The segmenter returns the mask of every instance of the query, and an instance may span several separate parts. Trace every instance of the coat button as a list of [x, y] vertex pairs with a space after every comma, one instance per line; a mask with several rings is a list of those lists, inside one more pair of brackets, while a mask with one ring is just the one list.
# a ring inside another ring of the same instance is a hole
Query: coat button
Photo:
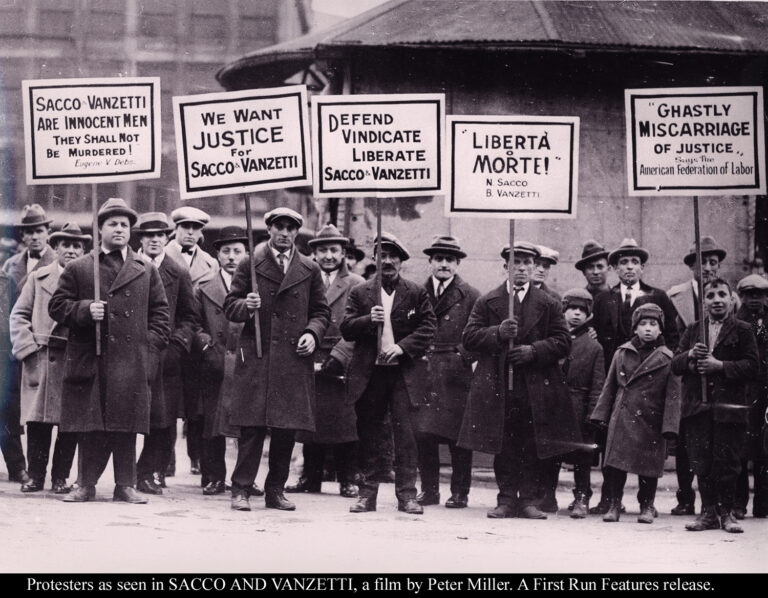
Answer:
[[116, 317], [114, 312], [111, 312], [110, 315], [110, 319], [114, 319]]
[[126, 341], [130, 343], [132, 339], [131, 335], [126, 335]]
[[108, 297], [112, 298], [114, 297], [114, 293], [109, 293]]
[[131, 291], [130, 290], [126, 290], [125, 292], [125, 296], [128, 297], [131, 295]]
[[112, 334], [109, 338], [110, 342], [116, 342], [117, 340], [117, 338], [113, 335]]
[[218, 337], [222, 337], [223, 336], [223, 332], [222, 331], [218, 331], [217, 334]]
[[446, 320], [450, 320], [451, 319], [450, 316], [451, 315], [447, 315], [443, 318]]
[[125, 311], [124, 313], [125, 317], [130, 317], [130, 313], [129, 311]]

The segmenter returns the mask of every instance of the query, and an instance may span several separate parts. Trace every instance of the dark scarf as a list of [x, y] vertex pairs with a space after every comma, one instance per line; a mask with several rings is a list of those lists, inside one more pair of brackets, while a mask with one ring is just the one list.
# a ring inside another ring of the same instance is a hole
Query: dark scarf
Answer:
[[660, 334], [655, 341], [649, 343], [645, 343], [639, 339], [636, 333], [630, 341], [632, 344], [638, 351], [641, 363], [646, 360], [657, 347], [665, 345], [664, 337]]

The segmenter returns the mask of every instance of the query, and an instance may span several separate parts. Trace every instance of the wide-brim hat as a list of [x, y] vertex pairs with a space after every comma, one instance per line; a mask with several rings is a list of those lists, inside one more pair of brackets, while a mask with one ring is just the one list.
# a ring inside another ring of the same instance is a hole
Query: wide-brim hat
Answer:
[[656, 303], [645, 303], [640, 305], [633, 311], [631, 319], [631, 327], [633, 331], [641, 319], [650, 318], [654, 319], [658, 321], [661, 329], [663, 330], [665, 325], [664, 312]]
[[402, 261], [407, 261], [410, 257], [410, 253], [395, 235], [387, 232], [382, 232], [381, 239], [377, 237], [374, 242], [374, 253], [379, 244], [383, 247], [392, 247], [396, 249], [400, 255]]
[[221, 229], [220, 237], [212, 243], [213, 247], [218, 250], [222, 245], [239, 242], [244, 244], [247, 248], [248, 244], [248, 238], [246, 232], [241, 227], [233, 226], [228, 226]]
[[321, 228], [314, 238], [307, 241], [308, 246], [312, 248], [318, 245], [325, 244], [339, 244], [345, 247], [349, 243], [349, 239], [341, 234], [341, 233], [335, 225], [329, 223]]
[[49, 243], [51, 246], [55, 246], [57, 242], [66, 239], [82, 241], [85, 244], [92, 242], [92, 235], [84, 234], [78, 225], [73, 222], [66, 222], [61, 229], [62, 230], [57, 231], [50, 235], [49, 239]]
[[[537, 245], [524, 241], [514, 242], [514, 253], [528, 255], [536, 258], [540, 256], [540, 251]], [[508, 244], [501, 249], [500, 256], [506, 261], [508, 261], [510, 249]]]
[[16, 223], [15, 227], [20, 229], [35, 227], [42, 225], [48, 225], [54, 221], [51, 219], [47, 218], [45, 211], [38, 203], [23, 206], [20, 220]]
[[601, 244], [594, 240], [588, 240], [583, 247], [581, 258], [575, 263], [575, 268], [579, 270], [583, 271], [587, 264], [597, 259], [608, 258], [609, 253]]
[[148, 234], [161, 232], [168, 234], [173, 230], [168, 221], [166, 214], [161, 212], [148, 212], [140, 215], [133, 231], [137, 234]]
[[97, 214], [97, 223], [100, 228], [104, 221], [109, 217], [118, 215], [127, 217], [130, 225], [132, 227], [136, 224], [138, 217], [137, 213], [127, 205], [123, 198], [109, 198], [101, 207]]
[[[702, 257], [706, 254], [715, 254], [722, 263], [728, 253], [721, 247], [717, 243], [713, 237], [709, 236], [703, 236], [700, 241]], [[684, 258], [684, 263], [689, 267], [693, 265], [696, 259], [696, 247], [694, 243], [688, 253]]]
[[353, 238], [349, 238], [349, 243], [346, 245], [345, 250], [347, 257], [351, 254], [358, 262], [363, 260], [366, 257], [364, 252], [360, 248], [356, 246]]
[[538, 245], [538, 247], [540, 254], [538, 259], [543, 260], [549, 261], [552, 265], [556, 265], [559, 260], [559, 253], [555, 250], [548, 247], [542, 245]]
[[460, 259], [466, 258], [467, 254], [461, 250], [459, 242], [455, 237], [447, 235], [440, 235], [433, 237], [432, 244], [423, 250], [423, 253], [431, 257], [433, 255], [438, 253], [452, 255]]
[[175, 227], [183, 223], [190, 222], [204, 228], [210, 221], [210, 216], [205, 212], [192, 206], [184, 206], [171, 211], [171, 218]]
[[741, 279], [737, 284], [737, 292], [756, 291], [760, 291], [764, 293], [768, 293], [768, 281], [764, 277], [757, 274], [751, 274]]
[[265, 224], [269, 226], [276, 220], [280, 218], [287, 218], [295, 222], [299, 228], [303, 226], [304, 220], [302, 216], [297, 212], [289, 208], [284, 207], [280, 207], [266, 213], [264, 217]]
[[622, 241], [620, 246], [609, 253], [608, 258], [609, 265], [615, 265], [618, 261], [620, 257], [629, 256], [636, 256], [640, 258], [641, 264], [645, 264], [649, 257], [649, 252], [638, 245], [634, 238], [625, 238]]

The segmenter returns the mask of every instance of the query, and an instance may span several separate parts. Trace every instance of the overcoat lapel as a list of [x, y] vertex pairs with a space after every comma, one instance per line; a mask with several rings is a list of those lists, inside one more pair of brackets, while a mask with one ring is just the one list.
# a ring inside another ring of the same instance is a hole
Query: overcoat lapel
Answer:
[[129, 248], [124, 264], [114, 281], [108, 292], [113, 292], [129, 283], [136, 278], [142, 275], [145, 271], [145, 262], [139, 257], [134, 254]]

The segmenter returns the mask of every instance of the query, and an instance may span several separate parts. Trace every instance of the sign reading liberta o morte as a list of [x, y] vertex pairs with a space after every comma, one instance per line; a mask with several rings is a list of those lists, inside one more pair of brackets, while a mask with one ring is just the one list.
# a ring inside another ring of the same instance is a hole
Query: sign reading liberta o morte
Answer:
[[446, 196], [445, 216], [494, 217], [511, 219], [528, 218], [575, 218], [578, 178], [579, 117], [517, 116], [449, 116], [447, 120], [448, 145], [446, 170], [450, 172], [449, 192]]
[[318, 96], [312, 98], [313, 122], [314, 194], [318, 196], [348, 197], [365, 195], [393, 196], [410, 196], [443, 193], [442, 167], [444, 136], [444, 94], [392, 94], [388, 95]]
[[625, 89], [627, 140], [628, 186], [630, 195], [689, 195], [766, 194], [765, 148], [762, 87], [706, 87], [700, 88]]
[[306, 87], [297, 85], [278, 88], [216, 93], [174, 97], [173, 104], [181, 198], [185, 199], [307, 185], [311, 184], [310, 153], [308, 138], [308, 104]]
[[128, 78], [29, 80], [22, 81], [26, 160], [26, 184], [47, 184], [84, 182], [97, 183], [160, 177], [161, 164], [160, 80], [156, 77]]

